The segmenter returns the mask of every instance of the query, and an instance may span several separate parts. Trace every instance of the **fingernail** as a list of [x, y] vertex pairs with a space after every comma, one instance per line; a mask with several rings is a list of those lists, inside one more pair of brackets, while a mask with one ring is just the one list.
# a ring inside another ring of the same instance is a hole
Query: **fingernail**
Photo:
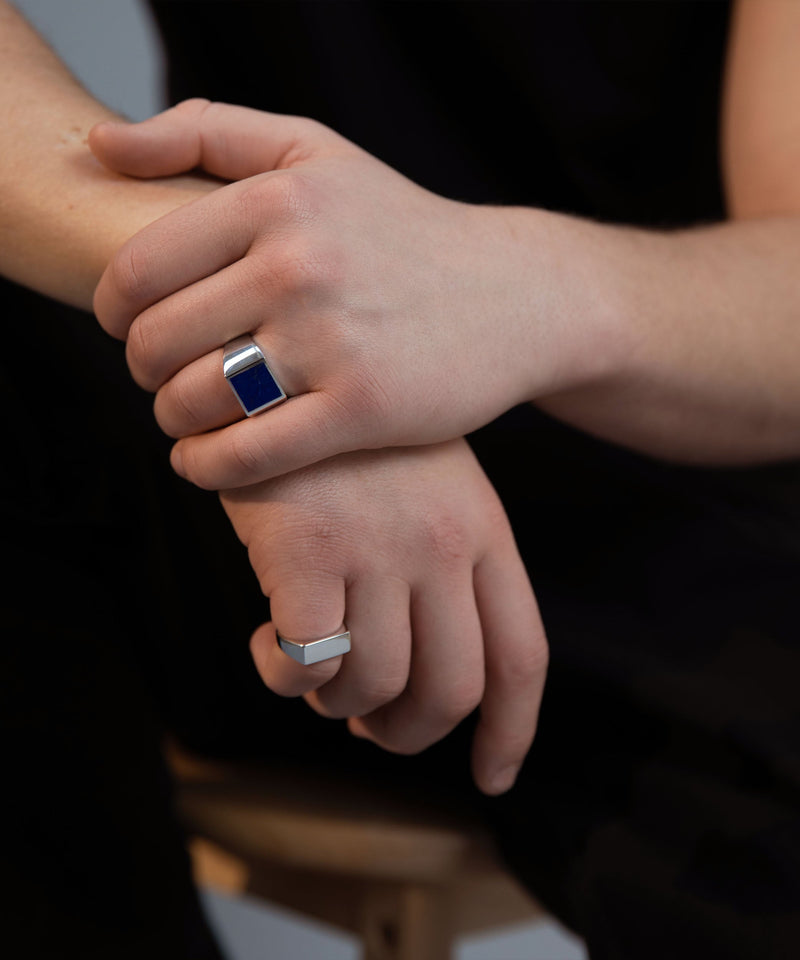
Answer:
[[514, 785], [519, 769], [518, 765], [511, 765], [499, 769], [489, 776], [489, 792], [494, 795], [504, 793]]

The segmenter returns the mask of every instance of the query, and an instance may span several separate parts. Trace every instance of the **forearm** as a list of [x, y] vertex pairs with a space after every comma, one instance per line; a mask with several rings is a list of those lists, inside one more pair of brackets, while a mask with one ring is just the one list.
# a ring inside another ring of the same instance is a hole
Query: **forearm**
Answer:
[[86, 93], [52, 51], [9, 4], [0, 0], [0, 273], [49, 296], [89, 309], [93, 290], [111, 255], [130, 235], [159, 216], [211, 187], [198, 178], [140, 181], [113, 174], [94, 160], [85, 142], [89, 130], [96, 123], [114, 117], [111, 111]]
[[[800, 455], [800, 331], [794, 318], [800, 308], [800, 217], [755, 218], [669, 233], [606, 225], [536, 209], [470, 205], [442, 199], [422, 190], [326, 129], [305, 120], [191, 100], [141, 125], [110, 129], [92, 143], [108, 164], [148, 177], [203, 166], [217, 174], [247, 178], [145, 230], [122, 249], [97, 289], [98, 317], [111, 334], [129, 339], [128, 360], [137, 383], [157, 392], [156, 412], [164, 431], [180, 440], [173, 455], [176, 468], [202, 487], [226, 489], [273, 477], [347, 450], [431, 443], [468, 433], [519, 403], [532, 402], [581, 429], [655, 457], [689, 463], [744, 465]], [[235, 334], [247, 332], [267, 347], [279, 342], [281, 384], [296, 400], [262, 417], [243, 421], [232, 395], [202, 406], [185, 398], [210, 397], [219, 363], [192, 363]], [[200, 279], [211, 303], [217, 339], [197, 326], [194, 299], [173, 295]], [[207, 275], [204, 263], [226, 263], [238, 256], [236, 268]], [[164, 255], [145, 270], [151, 247]], [[198, 238], [192, 253], [180, 240]]]
[[[537, 265], [532, 275], [541, 278], [543, 256], [548, 279], [545, 293], [551, 316], [548, 364], [553, 367], [556, 389], [530, 398], [554, 416], [598, 436], [655, 457], [689, 463], [722, 464], [752, 463], [800, 456], [800, 218], [791, 217], [733, 222], [669, 233], [605, 226], [567, 217], [513, 209], [502, 214], [514, 220], [514, 235]], [[530, 351], [533, 384], [540, 384], [535, 351]], [[521, 303], [532, 302], [531, 290], [522, 290]]]

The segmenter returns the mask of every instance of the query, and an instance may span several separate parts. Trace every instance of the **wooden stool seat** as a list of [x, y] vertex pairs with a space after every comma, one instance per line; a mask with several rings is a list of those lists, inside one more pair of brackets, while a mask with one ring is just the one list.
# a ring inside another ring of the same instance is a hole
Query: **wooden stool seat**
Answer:
[[464, 811], [447, 809], [377, 787], [320, 777], [320, 772], [265, 768], [196, 759], [172, 748], [168, 754], [176, 779], [179, 816], [192, 840], [190, 847], [198, 881], [234, 892], [249, 892], [360, 935], [368, 960], [447, 960], [456, 937], [505, 924], [530, 920], [543, 912], [501, 864], [486, 831]]

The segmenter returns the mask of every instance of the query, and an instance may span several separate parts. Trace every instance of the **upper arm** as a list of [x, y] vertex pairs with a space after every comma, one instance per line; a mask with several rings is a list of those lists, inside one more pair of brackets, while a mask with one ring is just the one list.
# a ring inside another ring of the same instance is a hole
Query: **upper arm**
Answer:
[[724, 92], [722, 123], [722, 164], [728, 207], [731, 217], [740, 218], [800, 213], [800, 3], [795, 0], [737, 0], [732, 19]]

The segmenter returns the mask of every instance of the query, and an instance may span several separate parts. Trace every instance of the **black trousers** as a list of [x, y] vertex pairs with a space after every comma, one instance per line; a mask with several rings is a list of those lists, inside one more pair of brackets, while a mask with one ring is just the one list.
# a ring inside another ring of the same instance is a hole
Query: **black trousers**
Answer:
[[[348, 737], [342, 723], [320, 720], [300, 702], [280, 700], [264, 689], [249, 661], [248, 636], [269, 609], [214, 497], [176, 479], [167, 467], [168, 444], [153, 424], [150, 399], [129, 383], [121, 347], [104, 336], [91, 318], [6, 285], [1, 293], [7, 316], [35, 331], [43, 350], [4, 361], [2, 508], [4, 554], [2, 666], [3, 766], [2, 939], [16, 958], [219, 958], [193, 888], [159, 747], [165, 730], [208, 755], [334, 766], [349, 776], [432, 786], [480, 809], [519, 876], [562, 921], [586, 938], [592, 960], [794, 958], [800, 950], [800, 478], [796, 464], [742, 471], [698, 471], [663, 466], [582, 436], [529, 410], [514, 411], [472, 441], [506, 503], [548, 627], [552, 661], [537, 739], [514, 791], [493, 801], [479, 796], [467, 777], [470, 723], [418, 758], [396, 758]], [[520, 469], [531, 450], [535, 468]]]

